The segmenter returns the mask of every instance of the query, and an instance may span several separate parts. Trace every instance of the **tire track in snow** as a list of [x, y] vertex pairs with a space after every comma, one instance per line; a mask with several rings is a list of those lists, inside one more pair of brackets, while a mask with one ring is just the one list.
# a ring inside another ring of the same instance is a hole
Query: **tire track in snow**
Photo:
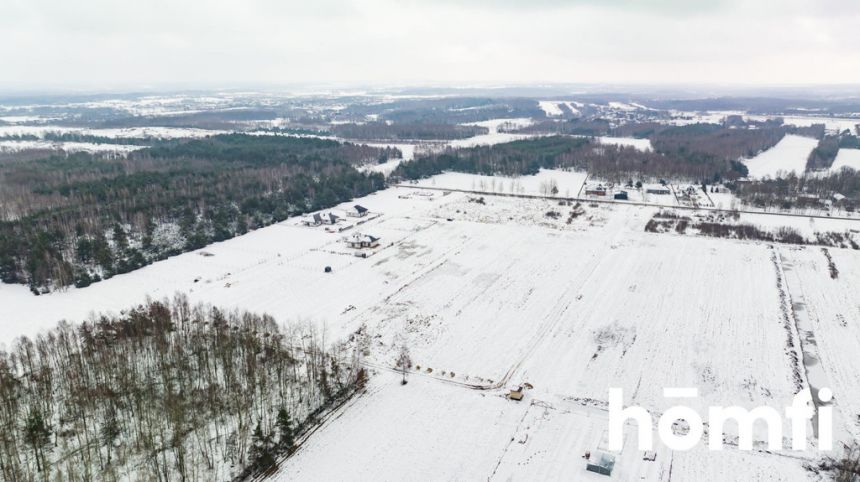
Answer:
[[786, 337], [785, 352], [790, 361], [796, 393], [809, 386], [807, 376], [807, 368], [803, 365], [800, 351], [802, 346], [797, 325], [797, 319], [792, 300], [785, 278], [785, 274], [781, 255], [778, 249], [772, 244], [768, 246], [771, 251], [771, 260], [775, 269], [777, 289], [779, 294], [781, 316], [783, 325], [786, 331]]

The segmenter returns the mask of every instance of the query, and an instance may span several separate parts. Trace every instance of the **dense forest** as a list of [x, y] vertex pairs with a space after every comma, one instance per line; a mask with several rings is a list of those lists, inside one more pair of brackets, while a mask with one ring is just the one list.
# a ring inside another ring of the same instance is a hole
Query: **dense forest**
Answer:
[[244, 312], [226, 312], [212, 306], [191, 306], [182, 294], [169, 301], [149, 301], [117, 316], [99, 315], [77, 326], [64, 323], [35, 339], [20, 338], [9, 352], [0, 351], [0, 477], [6, 481], [200, 481], [227, 480], [271, 469], [279, 456], [290, 453], [307, 429], [330, 409], [362, 389], [365, 378], [358, 350], [348, 351], [342, 344], [329, 348], [324, 337], [309, 327], [280, 327], [271, 317]]
[[163, 143], [131, 154], [128, 158], [108, 158], [82, 153], [25, 161], [8, 160], [0, 164], [0, 281], [28, 284], [35, 293], [69, 285], [83, 286], [185, 251], [196, 249], [305, 212], [329, 207], [385, 187], [381, 174], [363, 174], [354, 165], [383, 160], [397, 151], [325, 140], [279, 136], [253, 136], [233, 134], [197, 140]]
[[717, 161], [737, 161], [742, 158], [749, 158], [776, 145], [787, 134], [795, 134], [824, 139], [824, 125], [820, 124], [807, 127], [785, 126], [780, 119], [762, 122], [745, 121], [739, 116], [728, 116], [722, 124], [702, 123], [678, 126], [654, 122], [634, 122], [622, 124], [617, 126], [604, 119], [574, 119], [561, 122], [542, 122], [514, 130], [519, 133], [631, 137], [650, 140], [655, 150], [668, 156], [682, 158], [692, 163], [707, 163]]
[[691, 124], [693, 125], [666, 128], [655, 131], [649, 137], [655, 150], [662, 153], [675, 155], [689, 160], [693, 162], [705, 162], [709, 160], [737, 161], [741, 158], [750, 158], [761, 152], [775, 146], [784, 136], [787, 131], [779, 126], [774, 127], [751, 129], [735, 128], [714, 124]]
[[411, 162], [401, 164], [393, 175], [404, 179], [417, 179], [433, 175], [448, 170], [484, 174], [521, 175], [537, 173], [541, 168], [572, 168], [586, 171], [591, 175], [607, 180], [620, 182], [666, 178], [686, 178], [698, 182], [737, 178], [746, 174], [745, 166], [739, 162], [709, 157], [692, 160], [679, 155], [637, 150], [631, 147], [597, 144], [587, 137], [548, 136], [533, 139], [440, 153], [419, 158]]

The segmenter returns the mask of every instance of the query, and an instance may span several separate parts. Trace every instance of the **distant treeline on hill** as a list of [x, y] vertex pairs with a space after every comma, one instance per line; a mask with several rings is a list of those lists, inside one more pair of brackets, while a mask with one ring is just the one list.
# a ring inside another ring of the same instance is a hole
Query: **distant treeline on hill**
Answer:
[[390, 124], [383, 122], [374, 122], [361, 124], [342, 124], [331, 126], [328, 130], [337, 136], [347, 139], [370, 140], [445, 140], [462, 139], [488, 133], [488, 128], [479, 126], [451, 124]]
[[353, 166], [395, 155], [394, 151], [327, 140], [278, 136], [254, 136], [234, 134], [196, 140], [167, 142], [131, 154], [128, 159], [111, 159], [83, 153], [24, 162], [0, 162], [0, 281], [28, 284], [35, 293], [72, 284], [81, 286], [144, 266], [154, 261], [189, 250], [196, 249], [299, 214], [328, 207], [384, 188], [385, 181], [381, 173], [361, 173]]
[[733, 179], [747, 175], [746, 167], [738, 161], [711, 155], [704, 155], [697, 151], [667, 153], [644, 151], [629, 147], [597, 143], [586, 137], [548, 136], [491, 146], [483, 146], [429, 155], [400, 165], [393, 175], [407, 179], [417, 179], [437, 174], [446, 170], [481, 174], [524, 175], [537, 173], [541, 168], [572, 168], [586, 171], [591, 175], [602, 179], [624, 182], [637, 179], [687, 179], [697, 182], [711, 182], [727, 179]]
[[20, 338], [8, 352], [0, 350], [0, 480], [26, 482], [53, 480], [78, 481], [195, 481], [232, 480], [271, 469], [280, 455], [291, 453], [303, 434], [330, 408], [350, 397], [363, 386], [365, 376], [357, 350], [347, 350], [342, 344], [331, 348], [309, 327], [280, 328], [271, 317], [245, 312], [227, 312], [210, 306], [191, 306], [182, 294], [171, 301], [149, 301], [115, 316], [100, 315], [78, 326], [63, 324], [34, 339]]
[[787, 134], [796, 134], [822, 139], [825, 133], [824, 124], [819, 124], [807, 127], [785, 126], [779, 119], [762, 122], [745, 121], [738, 116], [729, 116], [722, 124], [704, 123], [676, 126], [655, 122], [628, 123], [618, 126], [614, 126], [604, 119], [574, 119], [561, 122], [547, 122], [537, 123], [517, 130], [515, 132], [541, 134], [562, 134], [592, 136], [611, 136], [649, 139], [657, 152], [670, 156], [680, 157], [693, 163], [709, 162], [715, 160], [736, 161], [742, 158], [749, 158], [776, 145]]

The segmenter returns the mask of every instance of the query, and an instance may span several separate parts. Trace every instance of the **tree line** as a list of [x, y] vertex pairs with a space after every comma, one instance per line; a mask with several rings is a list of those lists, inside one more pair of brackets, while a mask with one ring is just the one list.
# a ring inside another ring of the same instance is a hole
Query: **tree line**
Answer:
[[377, 122], [355, 123], [333, 125], [328, 129], [332, 134], [347, 139], [372, 140], [449, 140], [466, 138], [488, 133], [488, 128], [471, 125], [449, 124], [412, 124]]
[[[860, 204], [860, 172], [846, 167], [838, 172], [825, 174], [799, 175], [793, 172], [783, 177], [751, 183], [741, 183], [732, 187], [736, 194], [744, 203], [759, 207], [776, 207], [784, 209], [790, 209], [794, 207], [803, 207], [813, 202], [813, 207], [820, 207], [822, 201], [830, 200], [848, 211], [854, 211]], [[845, 199], [834, 199], [835, 194], [840, 194]]]
[[138, 480], [143, 481], [195, 481], [228, 480], [272, 469], [277, 458], [292, 451], [299, 437], [330, 408], [362, 388], [366, 375], [360, 365], [359, 352], [347, 351], [343, 345], [328, 347], [326, 337], [308, 326], [281, 327], [270, 316], [190, 304], [185, 296], [177, 294], [173, 300], [149, 301], [117, 315], [99, 315], [77, 326], [65, 323], [34, 339], [20, 338], [9, 351], [0, 351], [0, 472], [2, 480], [19, 482], [53, 480], [86, 481]]
[[547, 136], [533, 139], [515, 141], [509, 143], [440, 152], [421, 157], [411, 162], [403, 163], [394, 171], [393, 176], [405, 179], [419, 179], [440, 173], [447, 170], [490, 175], [524, 175], [535, 174], [541, 169], [573, 169], [584, 170], [597, 178], [615, 182], [627, 182], [633, 180], [650, 180], [663, 178], [684, 179], [709, 183], [725, 179], [734, 179], [746, 175], [746, 167], [740, 162], [712, 157], [705, 157], [695, 160], [675, 154], [639, 150], [632, 147], [600, 144], [587, 137]]
[[840, 149], [860, 149], [860, 137], [851, 134], [847, 131], [836, 135], [828, 135], [821, 138], [818, 144], [809, 155], [806, 167], [806, 171], [822, 170], [830, 168], [838, 155]]
[[27, 162], [5, 162], [0, 165], [0, 281], [27, 284], [36, 293], [73, 284], [80, 287], [185, 251], [196, 249], [296, 215], [328, 207], [382, 189], [386, 182], [380, 173], [361, 173], [354, 167], [393, 154], [390, 150], [320, 139], [279, 136], [254, 136], [234, 134], [195, 140], [164, 143], [130, 154], [128, 158], [108, 158], [91, 154], [58, 155]]

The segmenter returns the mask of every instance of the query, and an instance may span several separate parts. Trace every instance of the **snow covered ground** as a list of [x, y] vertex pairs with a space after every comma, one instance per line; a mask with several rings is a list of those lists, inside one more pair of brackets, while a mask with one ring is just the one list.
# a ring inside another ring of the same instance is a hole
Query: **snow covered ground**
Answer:
[[531, 124], [533, 120], [524, 118], [513, 118], [509, 119], [494, 119], [487, 121], [476, 122], [468, 125], [475, 125], [488, 128], [489, 132], [486, 134], [479, 135], [464, 139], [460, 139], [448, 142], [445, 145], [456, 148], [467, 148], [482, 145], [491, 145], [534, 137], [534, 135], [516, 134], [504, 132], [500, 132], [501, 127], [508, 127], [513, 128], [526, 126]]
[[585, 172], [550, 170], [542, 169], [537, 175], [512, 177], [480, 175], [450, 172], [418, 181], [417, 185], [437, 188], [496, 193], [542, 195], [551, 195], [555, 194], [561, 197], [576, 197], [587, 176]]
[[783, 119], [784, 124], [800, 127], [807, 127], [816, 124], [824, 124], [827, 131], [831, 133], [839, 133], [847, 130], [856, 135], [856, 127], [860, 122], [860, 118], [844, 118], [816, 116], [781, 116], [771, 115], [767, 116], [761, 115], [745, 115], [744, 118], [749, 120], [762, 121], [779, 117]]
[[634, 147], [639, 150], [644, 151], [652, 151], [652, 146], [649, 139], [642, 139], [623, 137], [611, 137], [605, 136], [603, 137], [597, 137], [598, 142], [605, 144]]
[[744, 161], [748, 168], [750, 177], [759, 179], [767, 177], [774, 178], [794, 171], [798, 175], [803, 173], [810, 153], [817, 145], [818, 141], [812, 138], [794, 135], [787, 135], [773, 147], [750, 159]]
[[381, 164], [368, 164], [360, 167], [359, 170], [363, 172], [376, 172], [381, 173], [387, 177], [399, 166], [401, 162], [407, 162], [414, 159], [416, 151], [419, 147], [417, 144], [393, 143], [367, 143], [368, 146], [383, 148], [390, 147], [399, 149], [402, 153], [402, 157], [393, 159]]
[[12, 126], [0, 126], [0, 137], [15, 136], [34, 136], [42, 138], [48, 133], [63, 134], [72, 134], [112, 138], [145, 138], [164, 139], [187, 138], [198, 138], [225, 133], [228, 131], [221, 131], [193, 128], [153, 127], [113, 128], [98, 129], [66, 127], [51, 125], [14, 125]]
[[617, 102], [617, 101], [607, 103], [609, 107], [616, 110], [627, 111], [634, 111], [645, 107], [637, 104]]
[[68, 142], [40, 141], [25, 140], [19, 141], [0, 140], [0, 151], [7, 152], [16, 152], [24, 150], [51, 150], [71, 152], [85, 152], [96, 153], [105, 152], [126, 153], [145, 148], [145, 146], [140, 146], [120, 144], [102, 144], [82, 142]]
[[839, 150], [836, 158], [829, 171], [832, 172], [837, 172], [844, 168], [850, 168], [860, 172], [860, 149], [851, 149], [843, 148]]
[[540, 108], [543, 110], [548, 117], [559, 116], [563, 115], [562, 110], [558, 106], [560, 102], [556, 101], [539, 101], [538, 103]]
[[[332, 341], [360, 330], [368, 345], [367, 366], [376, 371], [367, 392], [332, 417], [282, 467], [275, 480], [526, 480], [608, 480], [585, 471], [584, 453], [600, 446], [607, 426], [606, 401], [609, 387], [623, 388], [625, 404], [643, 405], [657, 416], [678, 401], [662, 397], [663, 387], [697, 387], [700, 395], [688, 405], [786, 406], [797, 389], [820, 388], [822, 378], [834, 391], [839, 437], [858, 436], [860, 325], [856, 291], [860, 278], [860, 254], [854, 250], [830, 249], [831, 261], [817, 248], [644, 232], [657, 207], [614, 204], [572, 206], [555, 201], [471, 195], [399, 186], [344, 204], [339, 211], [357, 203], [369, 208], [374, 218], [339, 234], [292, 219], [89, 286], [35, 297], [24, 286], [0, 285], [0, 342], [10, 343], [17, 335], [38, 333], [63, 318], [77, 322], [93, 310], [120, 310], [148, 296], [161, 297], [185, 290], [193, 300], [269, 313], [279, 320], [324, 325]], [[659, 446], [655, 462], [644, 461], [629, 437], [611, 480], [773, 480], [816, 479], [802, 464], [815, 462], [819, 454], [736, 450], [675, 452]], [[543, 171], [536, 176], [503, 179], [447, 173], [423, 182], [436, 187], [538, 192], [555, 179], [560, 193], [578, 190], [586, 177], [582, 173]], [[356, 231], [381, 237], [380, 247], [368, 258], [360, 258], [340, 240]], [[389, 370], [402, 343], [408, 344], [416, 368], [404, 387]], [[527, 382], [533, 386], [521, 403], [505, 399], [505, 388]], [[814, 339], [820, 375], [807, 380], [807, 344]], [[852, 230], [847, 221], [826, 220], [833, 225]], [[830, 262], [838, 266], [838, 278], [831, 278]]]

